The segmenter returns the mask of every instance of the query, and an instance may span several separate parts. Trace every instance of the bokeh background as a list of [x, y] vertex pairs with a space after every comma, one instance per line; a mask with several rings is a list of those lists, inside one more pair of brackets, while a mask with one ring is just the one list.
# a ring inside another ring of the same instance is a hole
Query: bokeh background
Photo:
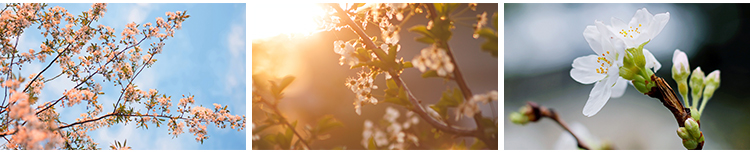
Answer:
[[[265, 81], [290, 75], [297, 78], [284, 92], [284, 98], [279, 106], [289, 120], [299, 120], [299, 126], [312, 125], [321, 117], [330, 114], [343, 123], [344, 127], [333, 129], [329, 139], [315, 142], [312, 149], [330, 149], [336, 147], [346, 147], [346, 149], [364, 149], [361, 143], [364, 120], [368, 119], [376, 123], [382, 118], [388, 105], [400, 110], [401, 115], [397, 121], [404, 122], [406, 108], [388, 103], [381, 103], [377, 105], [367, 105], [362, 108], [362, 115], [356, 115], [353, 104], [355, 94], [344, 85], [346, 77], [355, 76], [360, 69], [351, 69], [347, 66], [338, 65], [340, 56], [333, 52], [333, 41], [338, 40], [350, 40], [358, 37], [349, 29], [315, 33], [308, 35], [279, 35], [270, 37], [254, 38], [252, 42], [252, 72], [254, 81]], [[474, 94], [486, 93], [492, 90], [498, 90], [498, 59], [478, 48], [485, 39], [474, 39], [472, 24], [476, 23], [476, 15], [486, 11], [490, 17], [497, 12], [498, 3], [479, 4], [476, 12], [470, 10], [460, 16], [461, 20], [457, 21], [450, 44], [455, 57], [468, 85]], [[458, 86], [453, 82], [447, 82], [439, 78], [420, 78], [421, 72], [415, 68], [404, 69], [402, 77], [414, 95], [427, 104], [433, 104], [438, 101], [443, 91]], [[426, 25], [428, 20], [424, 18], [425, 14], [414, 15], [402, 28], [400, 41], [401, 47], [397, 57], [403, 57], [405, 61], [409, 61], [428, 45], [414, 41], [419, 34], [408, 32], [408, 28], [418, 24]], [[432, 139], [431, 126], [420, 120], [418, 128], [425, 131], [417, 133], [430, 136], [420, 139], [420, 146], [415, 149], [444, 149], [464, 139], [470, 145], [474, 139], [461, 137], [445, 142]], [[260, 10], [261, 16], [280, 14], [288, 14], [299, 15], [307, 12], [290, 10]], [[485, 117], [497, 116], [498, 110], [490, 110], [490, 105], [483, 105], [482, 110]], [[457, 122], [451, 119], [452, 123], [469, 127], [476, 127], [471, 119], [465, 118]], [[383, 75], [379, 75], [374, 83], [379, 86], [380, 96], [386, 87]], [[365, 31], [371, 36], [379, 36], [381, 31], [372, 23]], [[252, 24], [249, 31], [251, 37], [264, 32], [267, 28], [256, 28]], [[253, 108], [253, 121], [266, 118], [257, 108]], [[264, 130], [263, 133], [277, 133], [282, 127], [276, 127]], [[467, 5], [461, 5], [458, 10], [463, 9]], [[493, 102], [496, 108], [498, 102]], [[264, 23], [268, 21], [258, 21]]]
[[595, 116], [588, 118], [581, 113], [593, 85], [583, 85], [573, 80], [569, 75], [573, 59], [594, 53], [588, 45], [583, 36], [583, 31], [587, 25], [593, 25], [595, 20], [600, 20], [609, 25], [611, 16], [628, 22], [638, 9], [646, 7], [651, 14], [670, 12], [670, 19], [664, 30], [644, 47], [651, 51], [663, 66], [655, 75], [665, 78], [672, 88], [677, 86], [671, 78], [672, 56], [675, 49], [679, 49], [687, 53], [692, 70], [699, 66], [707, 74], [714, 70], [721, 70], [721, 85], [707, 105], [701, 118], [702, 130], [706, 138], [704, 149], [750, 149], [750, 131], [750, 107], [747, 89], [750, 85], [750, 65], [746, 60], [750, 55], [749, 37], [750, 31], [750, 5], [746, 4], [504, 4], [504, 110], [506, 119], [504, 121], [504, 149], [553, 149], [557, 141], [564, 132], [553, 120], [545, 119], [523, 126], [513, 124], [507, 119], [507, 115], [517, 110], [528, 101], [533, 101], [556, 110], [567, 123], [579, 123], [586, 127], [593, 136], [609, 142], [617, 149], [683, 149], [680, 138], [676, 135], [677, 124], [671, 113], [657, 100], [637, 92], [633, 87], [629, 85], [623, 97], [610, 99], [605, 107]]

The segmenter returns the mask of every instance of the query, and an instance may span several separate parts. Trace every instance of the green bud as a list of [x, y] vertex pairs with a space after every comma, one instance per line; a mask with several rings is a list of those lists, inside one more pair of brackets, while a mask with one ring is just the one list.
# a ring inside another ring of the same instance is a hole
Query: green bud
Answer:
[[619, 75], [625, 79], [628, 80], [633, 80], [636, 74], [631, 71], [627, 68], [623, 66], [622, 65], [619, 69]]
[[528, 117], [521, 113], [517, 112], [514, 112], [510, 114], [510, 118], [511, 122], [516, 123], [514, 124], [524, 125], [528, 123], [529, 122]]
[[677, 133], [680, 138], [688, 140], [691, 139], [690, 135], [686, 128], [684, 127], [680, 127], [677, 129]]
[[695, 149], [697, 147], [698, 143], [694, 140], [683, 140], [682, 142], [684, 147], [687, 149]]
[[705, 76], [703, 72], [700, 68], [701, 67], [697, 67], [692, 73], [690, 77], [690, 82], [689, 80], [690, 87], [692, 90], [692, 94], [691, 92], [693, 104], [693, 108], [697, 107], [698, 100], [701, 98], [704, 87], [704, 80]]
[[701, 134], [699, 127], [699, 124], [692, 118], [688, 118], [685, 122], [685, 127], [688, 131], [692, 138], [693, 139], [699, 139]]
[[704, 99], [708, 99], [711, 98], [715, 90], [719, 87], [720, 83], [720, 71], [718, 70], [716, 70], [707, 75], [704, 82], [705, 86], [704, 92], [703, 93]]
[[694, 118], [696, 120], [700, 120], [701, 114], [697, 108], [690, 108], [692, 118]]

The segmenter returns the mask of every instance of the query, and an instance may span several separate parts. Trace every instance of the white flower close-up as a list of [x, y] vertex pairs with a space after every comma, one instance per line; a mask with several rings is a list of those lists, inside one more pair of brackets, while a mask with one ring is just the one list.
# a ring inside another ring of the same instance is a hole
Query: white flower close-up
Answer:
[[596, 54], [576, 58], [573, 63], [570, 75], [576, 81], [583, 84], [588, 84], [595, 83], [594, 87], [591, 92], [583, 110], [583, 115], [590, 117], [594, 115], [600, 111], [612, 95], [614, 90], [617, 97], [621, 96], [627, 86], [623, 86], [627, 81], [619, 76], [619, 66], [621, 66], [624, 54], [624, 50], [621, 45], [614, 45], [623, 43], [615, 39], [611, 39], [612, 35], [608, 32], [605, 25], [600, 21], [595, 21], [596, 25], [591, 25], [587, 26], [583, 34], [590, 47]]
[[616, 37], [614, 38], [619, 38], [623, 40], [627, 48], [631, 48], [636, 47], [640, 45], [645, 42], [649, 41], [659, 34], [663, 29], [669, 20], [670, 16], [669, 12], [652, 15], [645, 7], [636, 11], [636, 14], [632, 18], [628, 24], [618, 18], [612, 17], [611, 22], [612, 25], [607, 27]]

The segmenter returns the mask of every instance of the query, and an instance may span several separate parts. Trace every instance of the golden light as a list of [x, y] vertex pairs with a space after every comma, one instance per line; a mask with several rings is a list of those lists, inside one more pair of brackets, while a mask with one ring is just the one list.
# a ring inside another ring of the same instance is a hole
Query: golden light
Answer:
[[249, 5], [251, 29], [250, 30], [250, 36], [253, 40], [277, 36], [282, 34], [293, 35], [308, 35], [319, 30], [319, 25], [316, 23], [315, 18], [325, 15], [324, 11], [318, 4], [310, 3], [289, 3], [287, 4], [271, 4]]

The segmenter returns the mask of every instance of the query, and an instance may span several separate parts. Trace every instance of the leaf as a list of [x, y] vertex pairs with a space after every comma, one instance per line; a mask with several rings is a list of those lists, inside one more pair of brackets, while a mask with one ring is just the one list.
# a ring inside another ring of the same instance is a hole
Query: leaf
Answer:
[[319, 133], [323, 133], [337, 127], [343, 127], [343, 123], [340, 122], [333, 117], [333, 115], [326, 115], [318, 121], [318, 124], [316, 130]]
[[257, 134], [266, 129], [267, 128], [268, 128], [272, 126], [276, 124], [263, 124], [265, 125], [256, 126], [252, 133], [253, 134]]
[[280, 85], [280, 90], [284, 91], [282, 90], [284, 89], [290, 84], [294, 81], [295, 77], [293, 76], [285, 76], [282, 80], [282, 81]]
[[432, 38], [434, 35], [429, 31], [425, 25], [417, 25], [412, 27], [407, 31], [412, 32], [420, 33], [426, 37]]
[[407, 61], [405, 62], [403, 62], [403, 67], [406, 68], [412, 68], [413, 66], [413, 64], [411, 62]]
[[427, 36], [424, 36], [414, 39], [419, 42], [421, 42], [427, 44], [434, 44], [435, 42], [435, 40], [431, 37]]
[[484, 142], [483, 142], [477, 138], [475, 138], [475, 140], [474, 145], [473, 143], [469, 149], [472, 150], [479, 150], [487, 148], [487, 147]]
[[430, 105], [429, 107], [436, 111], [442, 118], [443, 116], [443, 119], [447, 119], [447, 107], [440, 105], [441, 106], [435, 105]]
[[290, 148], [291, 143], [290, 139], [288, 142], [287, 140], [285, 136], [285, 135], [280, 132], [276, 134], [276, 141], [282, 149], [287, 150]]
[[433, 70], [429, 70], [425, 72], [420, 76], [423, 78], [436, 77], [441, 77], [439, 76], [438, 76], [437, 71]]
[[377, 150], [377, 148], [373, 137], [370, 137], [368, 143], [368, 150]]

